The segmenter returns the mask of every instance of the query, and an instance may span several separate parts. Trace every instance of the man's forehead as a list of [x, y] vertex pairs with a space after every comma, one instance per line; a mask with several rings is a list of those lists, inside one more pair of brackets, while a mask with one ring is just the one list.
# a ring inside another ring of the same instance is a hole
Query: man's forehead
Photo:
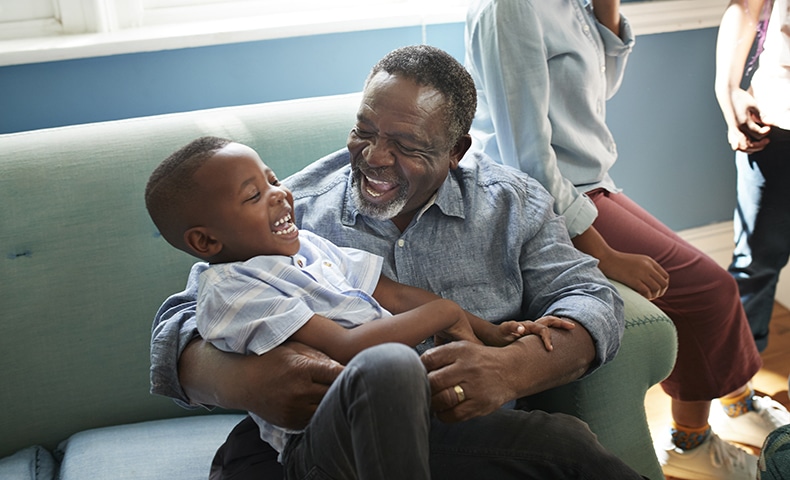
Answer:
[[363, 89], [363, 97], [377, 98], [386, 95], [392, 95], [393, 91], [404, 97], [411, 97], [415, 103], [429, 103], [437, 106], [442, 104], [444, 99], [443, 95], [435, 87], [418, 83], [415, 79], [399, 73], [392, 73], [381, 71], [370, 78]]

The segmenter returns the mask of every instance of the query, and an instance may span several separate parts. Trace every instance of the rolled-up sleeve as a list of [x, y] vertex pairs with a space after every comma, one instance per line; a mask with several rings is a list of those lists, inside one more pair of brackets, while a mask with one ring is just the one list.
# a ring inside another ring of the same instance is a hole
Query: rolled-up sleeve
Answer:
[[573, 319], [587, 330], [595, 343], [596, 357], [586, 374], [590, 373], [613, 359], [618, 352], [624, 329], [624, 312], [623, 301], [616, 289], [597, 268], [597, 260], [577, 250], [568, 239], [563, 218], [552, 214], [550, 207], [550, 195], [531, 179], [528, 184], [531, 193], [525, 213], [538, 228], [530, 241], [523, 245], [521, 259], [521, 266], [525, 296], [524, 300], [531, 318], [549, 315]]
[[167, 298], [157, 312], [153, 321], [150, 351], [150, 393], [174, 398], [181, 406], [190, 406], [190, 402], [180, 384], [178, 376], [178, 360], [185, 347], [195, 338], [199, 336], [195, 319], [196, 303], [199, 274], [209, 266], [205, 263], [196, 263], [191, 269], [185, 290]]

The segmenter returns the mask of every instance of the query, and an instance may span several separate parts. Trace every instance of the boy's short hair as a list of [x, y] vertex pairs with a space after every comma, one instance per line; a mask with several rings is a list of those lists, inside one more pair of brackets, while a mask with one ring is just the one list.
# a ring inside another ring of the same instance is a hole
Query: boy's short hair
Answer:
[[183, 239], [183, 233], [189, 226], [185, 224], [184, 212], [187, 205], [196, 200], [198, 194], [194, 180], [194, 173], [219, 150], [233, 141], [224, 138], [209, 136], [205, 136], [194, 140], [173, 153], [160, 163], [150, 176], [145, 189], [145, 202], [149, 215], [163, 237], [172, 245], [189, 253]]

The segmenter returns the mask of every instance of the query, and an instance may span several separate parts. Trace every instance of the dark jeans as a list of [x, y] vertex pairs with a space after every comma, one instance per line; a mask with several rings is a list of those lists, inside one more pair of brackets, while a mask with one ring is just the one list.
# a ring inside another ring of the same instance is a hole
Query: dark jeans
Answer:
[[764, 150], [750, 155], [740, 152], [736, 153], [737, 179], [737, 206], [734, 217], [735, 245], [732, 262], [728, 270], [737, 282], [741, 298], [758, 350], [762, 351], [767, 347], [770, 320], [779, 273], [786, 264], [790, 255], [790, 200], [787, 195], [787, 189], [790, 182], [790, 131], [773, 128], [770, 134], [771, 141]]
[[[409, 415], [410, 401], [401, 396], [397, 403], [404, 408], [387, 408], [371, 414], [370, 408], [387, 402], [386, 398], [400, 393], [370, 394], [369, 390], [386, 387], [392, 383], [392, 371], [375, 365], [347, 369], [330, 389], [304, 434], [290, 438], [284, 452], [286, 471], [277, 463], [275, 451], [259, 439], [257, 426], [249, 417], [234, 429], [215, 457], [210, 478], [214, 480], [327, 478], [401, 478], [411, 480], [424, 464], [427, 452], [431, 479], [482, 479], [487, 480], [576, 478], [593, 479], [637, 479], [641, 477], [602, 447], [584, 422], [568, 415], [531, 411], [501, 409], [487, 416], [448, 425], [426, 415], [429, 429], [413, 428], [404, 424], [423, 424], [421, 415]], [[379, 428], [368, 428], [377, 422], [393, 424], [384, 428], [397, 432], [399, 425], [414, 441], [387, 434], [371, 445], [365, 439], [374, 438]], [[424, 369], [415, 373], [417, 390], [422, 383], [427, 390]], [[395, 354], [417, 358], [411, 349], [401, 346]], [[382, 465], [391, 462], [379, 472], [372, 471], [370, 464]], [[428, 403], [425, 397], [415, 399], [415, 403]]]

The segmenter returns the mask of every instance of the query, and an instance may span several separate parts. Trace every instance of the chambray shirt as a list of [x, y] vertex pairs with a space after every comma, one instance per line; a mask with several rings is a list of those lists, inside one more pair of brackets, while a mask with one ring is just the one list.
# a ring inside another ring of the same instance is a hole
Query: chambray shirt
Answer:
[[478, 107], [472, 130], [475, 148], [481, 149], [496, 161], [519, 169], [539, 181], [555, 198], [555, 212], [565, 216], [571, 238], [587, 230], [597, 215], [597, 209], [584, 193], [599, 188], [619, 192], [608, 172], [617, 158], [616, 144], [606, 124], [606, 102], [619, 88], [634, 38], [629, 23], [621, 16], [621, 39], [597, 21], [589, 8], [589, 0], [475, 0], [469, 8], [466, 23], [466, 52], [465, 63], [477, 86]]
[[[487, 320], [534, 319], [549, 315], [571, 318], [587, 329], [595, 342], [596, 357], [587, 374], [613, 359], [619, 347], [624, 328], [623, 303], [616, 290], [597, 268], [597, 261], [574, 248], [569, 239], [563, 218], [552, 211], [552, 197], [535, 181], [517, 170], [497, 164], [477, 153], [467, 154], [456, 169], [450, 172], [431, 203], [401, 233], [390, 220], [374, 220], [359, 213], [350, 195], [349, 152], [344, 149], [319, 160], [283, 182], [294, 192], [295, 220], [300, 227], [318, 234], [337, 245], [369, 251], [383, 258], [383, 273], [396, 281], [425, 289], [456, 302], [465, 309]], [[197, 276], [206, 264], [197, 264], [191, 271], [186, 290], [171, 297], [161, 307], [154, 320], [151, 357], [151, 392], [187, 401], [179, 385], [176, 366], [178, 355], [194, 336], [194, 300], [197, 289]]]
[[[263, 354], [284, 342], [316, 314], [332, 319], [344, 327], [349, 328], [391, 315], [371, 296], [379, 281], [382, 262], [381, 258], [361, 250], [338, 247], [306, 230], [299, 230], [300, 248], [295, 256], [268, 255], [255, 257], [247, 261], [212, 265], [200, 274], [197, 305], [197, 326], [201, 336], [221, 350], [245, 354]], [[281, 453], [290, 434], [295, 432], [271, 424], [251, 413], [260, 430], [260, 437]]]

